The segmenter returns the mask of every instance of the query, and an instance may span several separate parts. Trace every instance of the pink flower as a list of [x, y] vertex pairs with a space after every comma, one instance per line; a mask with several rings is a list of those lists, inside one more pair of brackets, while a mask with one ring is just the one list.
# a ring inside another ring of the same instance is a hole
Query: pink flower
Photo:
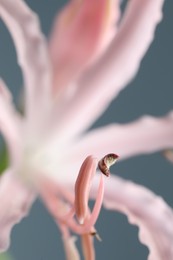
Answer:
[[[110, 103], [136, 74], [141, 61], [153, 39], [155, 29], [162, 17], [162, 11], [163, 0], [129, 0], [125, 13], [122, 17], [118, 0], [81, 1], [71, 0], [60, 13], [55, 22], [49, 43], [45, 39], [40, 30], [37, 16], [30, 10], [22, 0], [0, 0], [0, 9], [1, 17], [11, 33], [16, 49], [19, 64], [22, 68], [25, 91], [25, 103], [24, 116], [19, 115], [14, 106], [11, 95], [2, 79], [0, 83], [0, 129], [7, 144], [10, 158], [10, 166], [3, 174], [0, 181], [0, 249], [4, 251], [9, 247], [10, 233], [13, 226], [26, 216], [36, 196], [40, 196], [61, 230], [67, 259], [79, 259], [79, 254], [75, 245], [75, 237], [71, 235], [71, 230], [81, 235], [83, 247], [84, 257], [91, 260], [95, 258], [92, 233], [97, 235], [94, 225], [98, 217], [102, 201], [107, 209], [120, 211], [128, 216], [129, 222], [139, 226], [139, 238], [150, 250], [148, 260], [173, 260], [172, 244], [173, 240], [173, 211], [163, 200], [144, 187], [111, 175], [103, 184], [103, 177], [100, 173], [96, 173], [97, 160], [104, 158], [98, 165], [104, 172], [109, 173], [103, 166], [108, 167], [112, 157], [103, 157], [111, 152], [116, 153], [123, 159], [142, 153], [152, 153], [159, 150], [173, 148], [173, 112], [161, 118], [156, 118], [145, 116], [133, 122], [122, 125], [114, 124], [87, 131], [96, 119], [103, 113]], [[88, 198], [96, 199], [94, 208], [91, 212], [88, 205]], [[171, 154], [166, 152], [172, 160]]]

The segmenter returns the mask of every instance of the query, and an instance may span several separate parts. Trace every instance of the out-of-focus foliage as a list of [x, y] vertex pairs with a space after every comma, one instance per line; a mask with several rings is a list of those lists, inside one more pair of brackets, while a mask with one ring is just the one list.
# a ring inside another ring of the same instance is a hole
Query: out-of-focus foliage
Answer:
[[[7, 168], [8, 164], [8, 152], [5, 146], [6, 145], [3, 145], [0, 151], [0, 175], [1, 175], [3, 171]], [[0, 259], [1, 260], [1, 256]]]
[[10, 254], [5, 253], [4, 254], [0, 254], [0, 260], [12, 260], [11, 256], [8, 255]]

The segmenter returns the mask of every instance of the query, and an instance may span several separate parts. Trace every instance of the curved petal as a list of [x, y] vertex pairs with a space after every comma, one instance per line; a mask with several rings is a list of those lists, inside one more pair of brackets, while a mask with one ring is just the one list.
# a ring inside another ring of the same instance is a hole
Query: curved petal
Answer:
[[[26, 93], [26, 111], [28, 116], [30, 116], [30, 120], [37, 118], [40, 122], [41, 113], [44, 114], [42, 108], [46, 109], [49, 101], [51, 87], [50, 72], [49, 60], [46, 43], [44, 38], [40, 31], [39, 25], [37, 17], [26, 5], [23, 1], [19, 0], [0, 0], [0, 13], [1, 17], [8, 28], [11, 34], [15, 44], [18, 57], [18, 62], [23, 72], [24, 82]], [[38, 120], [34, 120], [35, 123]]]
[[4, 137], [7, 144], [11, 159], [12, 163], [12, 164], [16, 164], [19, 159], [20, 155], [21, 141], [21, 119], [19, 115], [13, 106], [11, 94], [2, 79], [0, 79], [0, 130]]
[[[173, 241], [173, 211], [166, 203], [163, 199], [157, 196], [153, 193], [147, 189], [141, 186], [114, 176], [110, 176], [105, 183], [105, 189], [104, 204], [107, 209], [111, 210], [115, 210], [127, 215], [130, 223], [139, 226], [139, 237], [140, 241], [148, 247], [150, 251], [149, 255], [148, 260], [162, 260], [164, 259], [169, 260], [173, 260], [173, 249], [172, 245]], [[93, 186], [92, 196], [95, 198], [96, 196], [96, 185]]]
[[0, 213], [1, 211], [0, 218], [0, 251], [4, 251], [5, 250], [9, 247], [10, 239], [10, 234], [12, 229], [14, 225], [20, 221], [24, 217], [28, 214], [29, 209], [32, 204], [35, 197], [34, 193], [28, 188], [23, 185], [14, 175], [14, 174], [11, 169], [8, 169], [7, 171], [3, 173], [2, 177], [0, 179]]
[[60, 90], [64, 91], [70, 82], [76, 78], [86, 67], [90, 63], [92, 62], [101, 50], [103, 50], [112, 37], [115, 29], [114, 22], [116, 23], [119, 15], [119, 4], [117, 0], [103, 0], [95, 1], [89, 0], [79, 1], [75, 0], [69, 2], [63, 9], [57, 17], [55, 21], [50, 39], [50, 52], [54, 73], [54, 85], [55, 91], [59, 94]]
[[148, 153], [152, 153], [161, 150], [173, 147], [173, 112], [168, 113], [165, 117], [157, 118], [149, 116], [145, 116], [133, 122], [126, 124], [121, 125], [119, 124], [114, 124], [103, 127], [92, 131], [85, 135], [79, 142], [70, 152], [69, 161], [82, 160], [88, 154], [92, 153], [98, 158], [100, 158], [107, 154], [111, 152], [119, 155], [121, 159], [140, 154]]
[[[141, 61], [153, 39], [156, 26], [161, 19], [162, 15], [161, 11], [164, 0], [151, 1], [152, 0], [132, 0], [128, 2], [128, 7], [118, 33], [105, 54], [84, 78], [81, 79], [76, 93], [62, 113], [64, 115], [63, 120], [58, 123], [63, 128], [68, 129], [68, 134], [74, 135], [86, 129], [101, 115], [115, 97], [135, 75], [137, 72]], [[70, 124], [70, 128], [66, 127]]]

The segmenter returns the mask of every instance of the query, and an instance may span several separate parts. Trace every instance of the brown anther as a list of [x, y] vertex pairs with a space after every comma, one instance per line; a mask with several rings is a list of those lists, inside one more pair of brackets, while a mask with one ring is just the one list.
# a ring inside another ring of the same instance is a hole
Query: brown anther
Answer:
[[95, 231], [94, 231], [90, 232], [91, 237], [92, 236], [94, 236], [98, 233]]
[[108, 177], [110, 174], [109, 168], [116, 162], [119, 156], [115, 154], [111, 153], [112, 154], [109, 154], [105, 156], [99, 161], [98, 166], [101, 172]]
[[102, 240], [100, 236], [97, 232], [98, 231], [92, 231], [94, 232], [90, 232], [90, 235], [95, 237], [97, 240], [101, 242]]

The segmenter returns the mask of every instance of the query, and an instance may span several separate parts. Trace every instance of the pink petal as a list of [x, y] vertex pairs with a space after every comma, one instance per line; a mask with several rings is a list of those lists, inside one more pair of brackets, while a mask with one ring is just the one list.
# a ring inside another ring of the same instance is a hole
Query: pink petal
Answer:
[[118, 33], [105, 54], [84, 78], [82, 78], [72, 100], [68, 102], [68, 105], [62, 112], [64, 116], [63, 120], [58, 123], [64, 128], [68, 129], [67, 125], [70, 125], [70, 132], [66, 133], [73, 135], [79, 133], [87, 128], [101, 115], [115, 97], [135, 75], [139, 68], [141, 60], [145, 54], [153, 39], [156, 26], [161, 19], [162, 15], [161, 10], [163, 4], [163, 0], [159, 0], [155, 1], [151, 0], [132, 0], [128, 2], [128, 7]]
[[145, 116], [131, 123], [121, 125], [119, 124], [114, 124], [94, 130], [85, 135], [74, 148], [70, 152], [69, 160], [71, 160], [74, 162], [80, 159], [81, 161], [88, 154], [92, 152], [97, 158], [101, 158], [108, 153], [117, 153], [120, 157], [120, 159], [140, 154], [151, 153], [168, 148], [173, 148], [173, 111], [164, 117], [158, 118], [149, 116]]
[[59, 227], [62, 234], [62, 239], [65, 251], [66, 257], [67, 260], [80, 260], [80, 256], [76, 245], [75, 243], [77, 239], [75, 236], [71, 236], [69, 231], [68, 227], [63, 224], [59, 223], [61, 222], [56, 221], [58, 226]]
[[69, 260], [80, 260], [79, 252], [78, 251], [76, 245], [75, 246], [76, 237], [72, 236], [65, 238], [63, 236], [63, 242], [66, 255], [66, 259]]
[[54, 88], [59, 94], [59, 90], [67, 85], [78, 76], [80, 72], [84, 70], [89, 63], [102, 51], [110, 40], [115, 29], [114, 26], [114, 22], [117, 21], [119, 12], [119, 4], [117, 0], [112, 1], [108, 0], [103, 0], [95, 1], [89, 0], [79, 1], [75, 0], [69, 2], [63, 9], [56, 19], [53, 28], [50, 40], [50, 51], [54, 72]]
[[0, 231], [1, 229], [0, 236], [0, 251], [4, 251], [5, 250], [9, 247], [10, 239], [10, 234], [12, 229], [15, 224], [21, 221], [21, 219], [27, 215], [35, 197], [34, 193], [20, 182], [10, 169], [7, 170], [7, 171], [3, 173], [2, 177], [0, 179], [0, 197], [1, 201], [0, 206]]
[[50, 72], [49, 59], [48, 54], [46, 48], [47, 48], [45, 40], [41, 33], [37, 17], [26, 5], [23, 1], [19, 0], [1, 0], [0, 14], [4, 22], [8, 28], [11, 34], [15, 44], [18, 57], [18, 62], [23, 72], [24, 82], [26, 93], [26, 111], [31, 120], [37, 116], [41, 116], [40, 111], [44, 114], [40, 106], [44, 104], [45, 109], [47, 108], [51, 83], [50, 76]]
[[19, 159], [20, 155], [21, 141], [21, 119], [19, 115], [15, 109], [14, 105], [12, 102], [12, 98], [10, 93], [8, 89], [2, 79], [0, 79], [0, 130], [4, 137], [5, 141], [7, 144], [12, 164], [16, 164]]
[[[104, 203], [105, 207], [110, 210], [115, 210], [127, 215], [130, 223], [139, 227], [139, 237], [140, 241], [148, 247], [150, 251], [149, 255], [148, 260], [173, 260], [173, 249], [172, 245], [173, 241], [173, 211], [166, 203], [163, 199], [157, 196], [153, 193], [147, 189], [141, 186], [114, 176], [112, 176], [106, 180], [105, 185], [105, 196]], [[92, 196], [96, 198], [96, 183], [93, 188]]]

